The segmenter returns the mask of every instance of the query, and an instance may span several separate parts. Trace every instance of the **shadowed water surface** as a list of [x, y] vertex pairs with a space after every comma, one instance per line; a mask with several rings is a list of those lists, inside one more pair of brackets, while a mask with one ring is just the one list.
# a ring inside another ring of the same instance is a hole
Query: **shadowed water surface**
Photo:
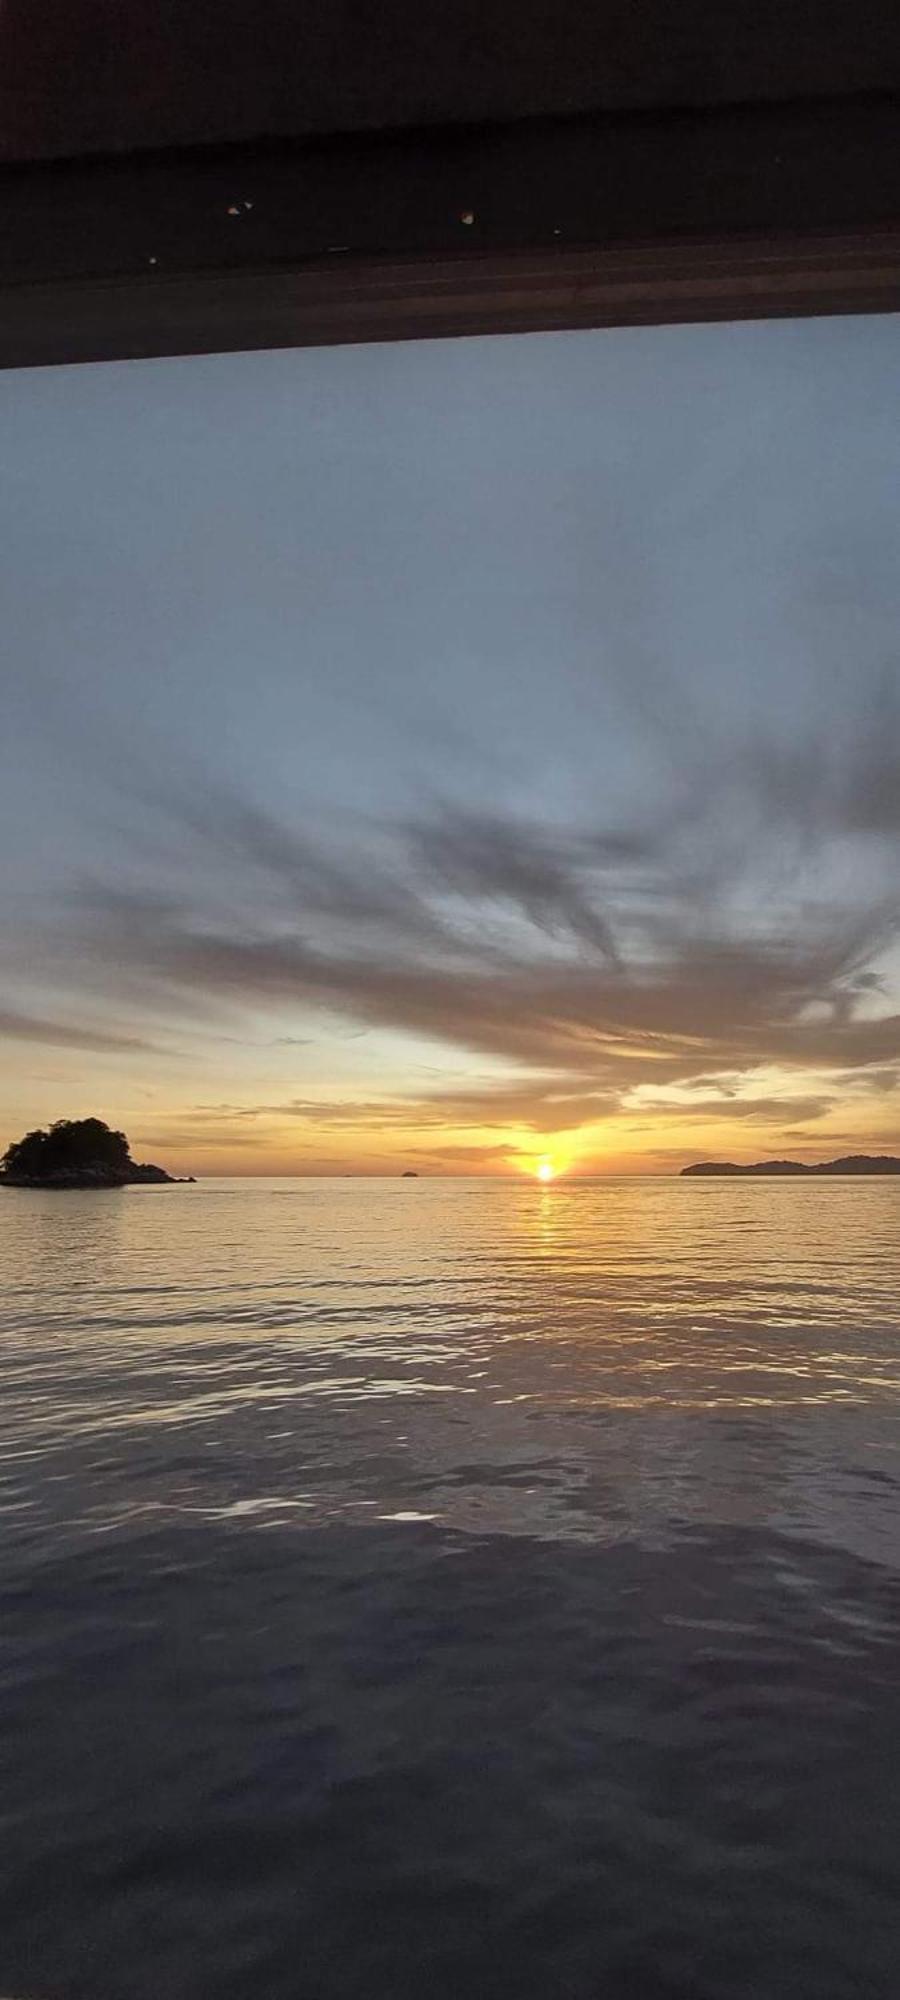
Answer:
[[3, 1191], [0, 1339], [2, 1706], [0, 1710], [0, 1990], [37, 2000], [458, 1995], [820, 2000], [897, 1992], [900, 1796], [893, 1773], [900, 1721], [899, 1192], [896, 1182], [559, 1182], [222, 1182], [87, 1195]]

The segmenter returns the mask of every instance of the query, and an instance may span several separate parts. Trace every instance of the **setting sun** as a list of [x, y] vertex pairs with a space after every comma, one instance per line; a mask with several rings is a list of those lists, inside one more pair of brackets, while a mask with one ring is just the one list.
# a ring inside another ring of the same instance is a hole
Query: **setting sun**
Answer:
[[543, 1182], [549, 1182], [554, 1178], [555, 1172], [553, 1164], [547, 1160], [542, 1160], [538, 1165], [536, 1171], [537, 1177]]

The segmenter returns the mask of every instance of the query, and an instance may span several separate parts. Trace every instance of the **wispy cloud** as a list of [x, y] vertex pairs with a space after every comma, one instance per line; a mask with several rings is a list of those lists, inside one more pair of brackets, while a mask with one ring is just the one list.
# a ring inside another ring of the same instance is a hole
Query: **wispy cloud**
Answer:
[[[488, 1076], [379, 1094], [376, 1069], [346, 1093], [278, 1090], [195, 1110], [197, 1137], [253, 1145], [250, 1128], [271, 1124], [401, 1134], [466, 1147], [466, 1133], [510, 1133], [577, 1133], [613, 1120], [803, 1127], [829, 1118], [844, 1100], [880, 1102], [894, 1091], [900, 1063], [900, 871], [900, 700], [891, 676], [869, 677], [865, 701], [826, 691], [802, 733], [762, 719], [718, 725], [698, 701], [647, 668], [635, 707], [646, 722], [639, 784], [564, 811], [525, 813], [498, 800], [487, 809], [435, 796], [400, 814], [345, 807], [331, 815], [251, 797], [221, 777], [172, 759], [165, 774], [135, 747], [102, 790], [109, 857], [78, 873], [25, 924], [48, 990], [65, 991], [75, 1022], [6, 1010], [0, 1032], [86, 1051], [159, 1052], [160, 1021], [256, 1051], [303, 1049], [385, 1031], [432, 1042], [491, 1069]], [[96, 993], [107, 1007], [146, 1021], [146, 1033], [81, 1025]], [[775, 1068], [787, 1079], [779, 1095], [764, 1080]]]
[[[56, 1021], [6, 1008], [0, 1008], [0, 1037], [99, 1053], [158, 1054], [165, 1053], [158, 1044], [145, 1038], [104, 1029], [90, 1028]], [[174, 1056], [174, 1052], [166, 1050], [165, 1054]]]
[[836, 1100], [827, 1096], [787, 1096], [783, 1097], [757, 1096], [707, 1098], [687, 1103], [665, 1099], [643, 1098], [640, 1105], [640, 1114], [657, 1121], [666, 1121], [676, 1124], [684, 1120], [703, 1120], [707, 1125], [732, 1120], [779, 1127], [789, 1120], [813, 1121], [826, 1116]]
[[[730, 837], [728, 784], [720, 772], [662, 821], [652, 807], [626, 825], [525, 826], [513, 815], [440, 808], [398, 825], [381, 823], [348, 854], [338, 831], [297, 829], [214, 788], [202, 799], [169, 782], [161, 789], [155, 816], [178, 855], [175, 862], [144, 836], [140, 881], [93, 879], [71, 897], [52, 942], [77, 987], [80, 967], [101, 973], [109, 994], [142, 992], [149, 1014], [311, 1011], [353, 1034], [376, 1028], [405, 1032], [503, 1065], [510, 1078], [409, 1093], [393, 1104], [360, 1092], [351, 1102], [302, 1098], [218, 1109], [229, 1122], [267, 1117], [360, 1129], [500, 1127], [574, 1132], [618, 1114], [635, 1085], [708, 1084], [694, 1108], [662, 1099], [640, 1107], [660, 1117], [793, 1122], [824, 1117], [832, 1100], [822, 1089], [751, 1097], [745, 1081], [762, 1068], [882, 1077], [900, 1057], [900, 1014], [891, 1007], [878, 970], [900, 934], [900, 899], [887, 866], [810, 874], [803, 855], [782, 847], [774, 876], [768, 835], [748, 844]], [[741, 823], [809, 819], [801, 781], [755, 747], [744, 754], [736, 795]], [[869, 855], [871, 828], [858, 825], [847, 789], [831, 788], [829, 810], [843, 841]], [[309, 1036], [273, 1035], [272, 1046], [304, 1045]], [[855, 741], [844, 762], [858, 773], [861, 750]]]

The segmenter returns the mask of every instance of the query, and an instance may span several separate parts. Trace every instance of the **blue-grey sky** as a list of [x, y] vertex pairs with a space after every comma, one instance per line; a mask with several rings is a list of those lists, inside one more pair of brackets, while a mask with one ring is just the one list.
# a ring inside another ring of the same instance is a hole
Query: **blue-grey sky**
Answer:
[[707, 1152], [747, 1159], [773, 1148], [807, 1158], [898, 1144], [900, 630], [900, 321], [892, 318], [660, 329], [207, 358], [11, 373], [0, 378], [0, 586], [3, 614], [2, 844], [8, 864], [1, 905], [4, 1136], [53, 1116], [97, 1111], [179, 1166], [250, 1171], [393, 1166], [503, 1170], [549, 1155], [560, 1165], [665, 1170]]

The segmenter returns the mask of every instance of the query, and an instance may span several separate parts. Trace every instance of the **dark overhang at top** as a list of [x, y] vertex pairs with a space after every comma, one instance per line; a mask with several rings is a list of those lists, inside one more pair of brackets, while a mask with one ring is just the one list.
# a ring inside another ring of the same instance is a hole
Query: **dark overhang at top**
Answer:
[[10, 365], [330, 341], [900, 307], [900, 13], [881, 1], [689, 0], [543, 0], [513, 9], [506, 0], [368, 0], [217, 0], [58, 0], [5, 0], [0, 17], [0, 362]]

